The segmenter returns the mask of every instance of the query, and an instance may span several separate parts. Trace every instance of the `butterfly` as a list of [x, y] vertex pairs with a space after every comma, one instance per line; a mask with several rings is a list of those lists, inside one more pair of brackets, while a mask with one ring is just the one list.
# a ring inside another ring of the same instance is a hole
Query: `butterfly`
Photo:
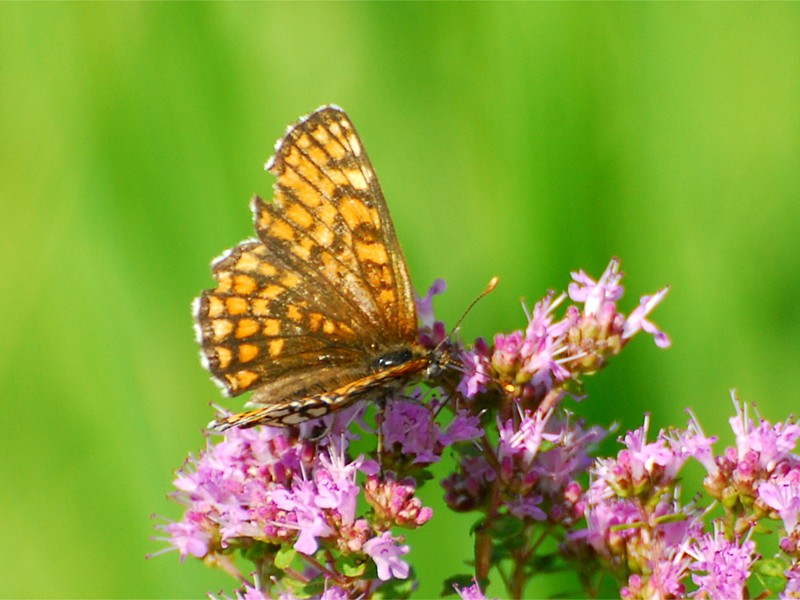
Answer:
[[212, 273], [218, 285], [195, 298], [193, 310], [202, 363], [227, 397], [252, 391], [249, 411], [220, 418], [210, 425], [217, 430], [258, 425], [291, 426], [328, 415], [358, 401], [382, 398], [418, 380], [435, 380], [450, 361], [446, 350], [425, 348], [418, 340], [417, 312], [409, 275], [378, 180], [352, 122], [341, 108], [329, 104], [302, 118], [279, 139], [265, 168], [277, 178], [271, 204], [256, 196], [251, 204], [257, 238], [246, 240], [212, 261]]

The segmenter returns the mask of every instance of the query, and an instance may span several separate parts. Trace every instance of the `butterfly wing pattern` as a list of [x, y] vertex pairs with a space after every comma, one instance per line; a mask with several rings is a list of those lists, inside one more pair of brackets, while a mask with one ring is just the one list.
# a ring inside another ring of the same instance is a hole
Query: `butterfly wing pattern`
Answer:
[[277, 142], [275, 152], [265, 168], [277, 177], [272, 204], [254, 196], [251, 205], [258, 239], [246, 240], [211, 262], [217, 288], [203, 292], [193, 303], [197, 335], [201, 348], [201, 361], [225, 395], [235, 396], [251, 390], [253, 410], [221, 418], [211, 425], [217, 429], [258, 425], [287, 426], [317, 418], [361, 400], [383, 395], [423, 377], [432, 365], [430, 352], [417, 342], [417, 316], [410, 279], [377, 178], [350, 119], [339, 107], [324, 106], [299, 121]]

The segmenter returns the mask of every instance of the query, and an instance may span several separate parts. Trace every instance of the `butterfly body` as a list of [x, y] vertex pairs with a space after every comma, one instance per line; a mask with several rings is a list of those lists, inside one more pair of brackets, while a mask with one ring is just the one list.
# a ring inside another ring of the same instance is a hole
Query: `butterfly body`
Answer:
[[257, 239], [246, 240], [211, 263], [217, 287], [204, 292], [193, 304], [202, 362], [226, 395], [233, 396], [252, 391], [252, 410], [222, 418], [213, 425], [220, 429], [266, 424], [276, 426], [294, 425], [331, 413], [357, 401], [382, 397], [418, 380], [434, 378], [442, 367], [443, 353], [423, 347], [417, 340], [417, 315], [410, 280], [381, 189], [355, 129], [346, 114], [338, 107], [324, 106], [300, 121], [280, 139], [266, 168], [277, 177], [272, 204], [255, 197], [251, 203]]

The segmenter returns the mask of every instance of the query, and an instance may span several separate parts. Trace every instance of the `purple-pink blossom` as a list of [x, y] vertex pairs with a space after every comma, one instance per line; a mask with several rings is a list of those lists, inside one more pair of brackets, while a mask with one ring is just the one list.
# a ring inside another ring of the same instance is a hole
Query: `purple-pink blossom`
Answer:
[[597, 282], [582, 270], [571, 273], [573, 281], [568, 288], [568, 292], [571, 299], [576, 302], [584, 303], [584, 314], [599, 317], [606, 302], [615, 302], [621, 298], [624, 292], [620, 282], [623, 275], [619, 271], [619, 262], [613, 258]]
[[473, 579], [472, 585], [460, 587], [454, 583], [453, 587], [461, 600], [487, 600], [487, 598], [481, 590], [479, 584]]
[[408, 528], [415, 528], [421, 526], [432, 517], [433, 511], [428, 507], [424, 507], [420, 499], [415, 496], [416, 489], [413, 478], [406, 478], [398, 481], [391, 472], [380, 478], [373, 475], [368, 477], [364, 487], [366, 501], [375, 511], [374, 519], [382, 525], [387, 526], [396, 525]]
[[447, 285], [444, 279], [439, 278], [434, 281], [424, 297], [421, 297], [415, 293], [415, 297], [417, 313], [421, 325], [425, 328], [432, 328], [436, 320], [433, 307], [433, 298], [437, 295], [443, 294], [447, 290]]
[[465, 409], [457, 409], [453, 418], [442, 433], [439, 436], [438, 441], [443, 446], [449, 446], [456, 443], [476, 440], [483, 435], [483, 429], [480, 424], [480, 417]]
[[526, 466], [530, 466], [538, 453], [545, 436], [545, 431], [548, 421], [554, 412], [551, 410], [543, 414], [537, 411], [533, 413], [527, 411], [518, 419], [509, 419], [504, 423], [498, 421], [499, 440], [497, 455], [501, 464], [508, 459], [518, 459]]
[[730, 541], [724, 536], [716, 522], [714, 532], [705, 534], [687, 549], [687, 553], [696, 560], [688, 567], [693, 571], [692, 580], [699, 588], [690, 595], [711, 598], [742, 599], [745, 595], [745, 584], [750, 575], [750, 571], [758, 556], [755, 552], [755, 543], [748, 539], [739, 543]]
[[475, 348], [464, 353], [461, 360], [464, 367], [464, 375], [457, 390], [469, 399], [486, 390], [493, 380], [510, 396], [535, 402], [544, 398], [553, 390], [566, 394], [567, 382], [579, 379], [582, 374], [596, 372], [640, 330], [653, 335], [657, 345], [667, 348], [670, 339], [647, 318], [666, 295], [667, 288], [642, 298], [638, 307], [627, 317], [618, 310], [617, 302], [623, 295], [618, 261], [613, 259], [597, 282], [583, 271], [573, 272], [568, 297], [575, 303], [566, 307], [563, 318], [558, 319], [554, 312], [567, 298], [566, 294], [557, 295], [552, 290], [535, 305], [525, 330], [495, 334], [492, 347], [487, 347], [483, 340], [476, 342]]
[[760, 484], [758, 488], [758, 495], [768, 506], [777, 512], [783, 522], [786, 533], [793, 533], [798, 523], [798, 515], [800, 515], [800, 482], [795, 478], [782, 478], [775, 482], [768, 481]]
[[346, 526], [354, 522], [356, 514], [356, 502], [361, 488], [356, 484], [356, 473], [363, 461], [362, 457], [350, 463], [346, 463], [344, 457], [334, 452], [330, 455], [320, 454], [320, 467], [315, 471], [314, 476], [317, 491], [314, 502], [317, 507], [325, 509], [335, 509]]
[[[382, 428], [385, 446], [390, 449], [397, 444], [402, 455], [414, 455], [414, 463], [433, 463], [439, 460], [442, 448], [437, 445], [440, 432], [439, 426], [433, 419], [433, 414], [431, 409], [428, 405], [417, 402], [394, 401], [387, 404], [384, 411]], [[421, 393], [417, 392], [413, 397], [421, 400]]]
[[345, 590], [340, 587], [336, 585], [329, 585], [331, 586], [326, 586], [326, 588], [320, 596], [320, 600], [349, 600], [350, 596]]
[[474, 347], [470, 350], [465, 350], [460, 354], [459, 359], [463, 366], [464, 374], [458, 385], [457, 390], [464, 397], [470, 399], [485, 391], [487, 386], [492, 379], [491, 351], [483, 338], [478, 338], [475, 342]]
[[634, 336], [638, 331], [642, 330], [653, 335], [655, 343], [659, 348], [665, 348], [670, 346], [671, 342], [667, 334], [663, 332], [654, 324], [646, 319], [649, 314], [664, 298], [670, 289], [666, 286], [651, 296], [647, 295], [641, 297], [639, 305], [627, 318], [623, 327], [622, 339], [626, 340]]
[[363, 547], [365, 552], [372, 558], [376, 565], [379, 579], [386, 581], [392, 578], [403, 579], [407, 579], [409, 572], [409, 565], [404, 561], [400, 557], [408, 553], [410, 548], [406, 545], [399, 545], [390, 532], [386, 531], [379, 536], [371, 539], [366, 542]]
[[785, 588], [781, 593], [779, 597], [782, 600], [792, 598], [800, 598], [800, 563], [796, 563], [784, 572], [784, 576], [786, 577], [787, 581]]
[[749, 417], [749, 408], [747, 404], [739, 402], [733, 391], [732, 397], [737, 415], [730, 419], [731, 426], [736, 436], [737, 451], [739, 460], [743, 460], [748, 452], [757, 452], [759, 466], [768, 472], [773, 471], [778, 464], [783, 461], [793, 462], [796, 460], [792, 453], [800, 436], [800, 426], [791, 420], [771, 425], [766, 420], [760, 419], [757, 427]]
[[310, 481], [299, 480], [292, 486], [291, 490], [277, 489], [272, 493], [272, 500], [277, 507], [294, 515], [294, 525], [297, 529], [299, 534], [294, 547], [297, 551], [311, 556], [318, 550], [318, 538], [331, 535], [334, 531], [328, 523], [325, 515], [316, 504], [317, 493], [315, 484]]
[[596, 478], [590, 489], [590, 493], [595, 495], [599, 493], [605, 496], [615, 494], [621, 497], [658, 495], [665, 487], [673, 482], [689, 456], [669, 443], [664, 431], [659, 433], [656, 440], [652, 442], [646, 442], [650, 422], [649, 415], [645, 415], [643, 426], [624, 435], [619, 439], [626, 447], [618, 453], [615, 459], [598, 459], [593, 470]]

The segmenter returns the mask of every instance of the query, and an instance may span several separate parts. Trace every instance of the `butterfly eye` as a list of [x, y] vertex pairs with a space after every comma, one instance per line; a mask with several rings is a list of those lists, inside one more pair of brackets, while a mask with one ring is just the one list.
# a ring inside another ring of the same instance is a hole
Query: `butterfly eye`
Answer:
[[378, 370], [383, 370], [398, 365], [403, 364], [409, 361], [414, 357], [411, 351], [407, 349], [395, 351], [383, 355], [376, 359], [373, 366]]

